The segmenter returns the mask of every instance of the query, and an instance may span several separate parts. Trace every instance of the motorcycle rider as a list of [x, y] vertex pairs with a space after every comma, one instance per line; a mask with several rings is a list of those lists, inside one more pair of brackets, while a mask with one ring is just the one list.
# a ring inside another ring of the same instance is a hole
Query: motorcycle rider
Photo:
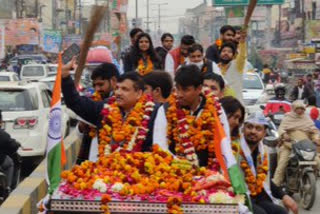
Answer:
[[275, 213], [280, 214], [288, 213], [284, 208], [276, 204], [274, 198], [281, 199], [284, 206], [294, 213], [298, 213], [298, 207], [295, 201], [289, 196], [284, 193], [281, 188], [277, 187], [270, 179], [269, 161], [267, 148], [265, 148], [262, 142], [266, 134], [268, 122], [262, 113], [253, 113], [246, 120], [242, 131], [243, 135], [240, 141], [240, 145], [241, 149], [239, 162], [244, 174], [251, 200], [254, 214], [271, 214]]
[[[274, 176], [273, 181], [278, 187], [282, 184], [284, 177], [285, 170], [287, 166], [291, 152], [292, 144], [294, 139], [297, 142], [305, 139], [309, 139], [319, 145], [320, 145], [320, 138], [319, 131], [316, 127], [314, 123], [309, 116], [305, 114], [306, 108], [302, 100], [296, 100], [292, 105], [292, 110], [290, 113], [286, 114], [281, 123], [278, 132], [281, 140], [278, 158], [278, 164]], [[319, 159], [316, 155], [316, 160], [319, 167]]]
[[17, 152], [18, 148], [21, 146], [16, 140], [11, 138], [11, 137], [2, 127], [3, 123], [2, 118], [2, 112], [0, 109], [0, 127], [1, 125], [0, 132], [0, 171], [2, 171], [7, 177], [7, 193], [10, 193], [14, 183], [13, 184], [14, 176], [14, 160], [16, 160], [18, 155]]
[[285, 98], [286, 90], [285, 86], [282, 84], [277, 84], [275, 88], [275, 97], [270, 99], [267, 103], [265, 108], [264, 111], [264, 115], [267, 116], [270, 114], [274, 114], [280, 112], [286, 113], [291, 111], [291, 103]]

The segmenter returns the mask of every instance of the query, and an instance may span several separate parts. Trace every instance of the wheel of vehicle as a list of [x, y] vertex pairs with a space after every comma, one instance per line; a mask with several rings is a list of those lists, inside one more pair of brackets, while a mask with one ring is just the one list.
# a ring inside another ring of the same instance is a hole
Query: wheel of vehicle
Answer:
[[303, 176], [301, 182], [300, 189], [301, 203], [304, 209], [308, 210], [311, 209], [314, 203], [316, 195], [316, 179], [314, 173], [310, 172], [303, 174]]

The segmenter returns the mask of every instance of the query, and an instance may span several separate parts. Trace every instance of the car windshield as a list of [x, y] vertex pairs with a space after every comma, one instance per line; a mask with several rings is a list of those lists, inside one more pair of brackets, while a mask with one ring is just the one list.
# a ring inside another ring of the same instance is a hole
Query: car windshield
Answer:
[[0, 109], [3, 111], [28, 111], [37, 110], [38, 108], [37, 97], [36, 93], [31, 93], [27, 91], [29, 90], [11, 89], [0, 89]]
[[254, 75], [246, 75], [244, 76], [243, 87], [245, 89], [263, 89], [263, 86], [258, 76]]
[[0, 76], [0, 81], [10, 81], [10, 80], [9, 76]]
[[45, 74], [44, 70], [42, 66], [27, 66], [23, 68], [23, 73], [22, 75], [27, 77], [38, 76], [44, 76]]

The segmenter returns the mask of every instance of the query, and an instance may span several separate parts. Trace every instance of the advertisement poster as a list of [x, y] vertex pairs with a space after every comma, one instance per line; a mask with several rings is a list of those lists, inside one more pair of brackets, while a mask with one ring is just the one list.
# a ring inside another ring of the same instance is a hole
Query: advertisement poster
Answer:
[[63, 49], [67, 48], [74, 43], [79, 44], [77, 45], [81, 45], [82, 39], [81, 40], [81, 35], [66, 35], [65, 37], [64, 35], [62, 47]]
[[319, 20], [309, 20], [311, 21], [306, 21], [306, 30], [305, 28], [306, 36], [306, 41], [311, 41], [311, 40], [316, 38], [320, 38], [320, 24]]
[[40, 34], [39, 31], [39, 24], [37, 20], [35, 19], [17, 19], [13, 20], [9, 20], [5, 27], [5, 35], [6, 33], [5, 41], [6, 45], [11, 46], [27, 44], [32, 45], [39, 45]]
[[43, 51], [50, 53], [58, 53], [60, 50], [61, 45], [62, 41], [62, 37], [60, 32], [58, 31], [45, 30], [43, 33]]

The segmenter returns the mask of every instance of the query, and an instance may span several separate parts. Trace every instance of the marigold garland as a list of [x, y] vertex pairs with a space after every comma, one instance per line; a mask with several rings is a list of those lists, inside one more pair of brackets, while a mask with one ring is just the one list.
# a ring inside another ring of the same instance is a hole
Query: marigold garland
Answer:
[[215, 43], [219, 50], [221, 49], [223, 43], [221, 39], [217, 39]]
[[137, 200], [159, 202], [167, 203], [169, 213], [182, 213], [180, 206], [182, 202], [191, 203], [216, 203], [216, 199], [212, 198], [218, 193], [223, 195], [231, 200], [227, 203], [233, 203], [237, 200], [232, 192], [232, 188], [230, 182], [221, 174], [218, 171], [210, 170], [204, 167], [198, 168], [181, 169], [174, 164], [174, 158], [169, 152], [162, 151], [157, 144], [152, 152], [114, 152], [108, 156], [102, 157], [95, 163], [88, 161], [83, 162], [80, 166], [76, 165], [70, 170], [64, 171], [60, 174], [65, 183], [59, 187], [60, 195], [65, 195], [69, 198], [81, 198], [85, 200], [93, 200], [98, 197], [101, 197], [101, 208], [105, 213], [109, 213], [108, 203], [111, 199], [123, 201]]
[[230, 64], [225, 64], [219, 63], [218, 66], [220, 69], [223, 77], [224, 76], [225, 76], [229, 68]]
[[215, 125], [214, 112], [217, 111], [219, 112], [221, 108], [217, 99], [209, 91], [205, 91], [205, 95], [206, 103], [200, 116], [198, 117], [191, 115], [189, 111], [180, 107], [175, 95], [175, 93], [169, 97], [169, 107], [166, 116], [167, 116], [168, 124], [167, 135], [169, 144], [171, 144], [174, 140], [175, 144], [175, 149], [177, 156], [185, 158], [191, 162], [195, 165], [199, 165], [199, 161], [197, 156], [196, 151], [208, 150], [209, 154], [209, 167], [212, 167], [215, 150], [214, 147], [214, 135]]
[[103, 117], [102, 124], [103, 129], [100, 129], [99, 134], [100, 143], [99, 144], [99, 155], [100, 157], [111, 153], [118, 150], [132, 151], [137, 152], [141, 151], [143, 142], [145, 141], [147, 134], [149, 130], [148, 127], [149, 121], [155, 105], [151, 97], [147, 95], [143, 95], [132, 110], [131, 110], [124, 122], [120, 109], [115, 101], [115, 97], [110, 98], [108, 105], [107, 103], [101, 113]]
[[150, 57], [151, 56], [147, 56], [146, 62], [141, 58], [138, 62], [137, 72], [141, 75], [143, 76], [148, 74], [152, 72], [153, 71], [154, 67], [153, 63]]
[[[93, 101], [98, 102], [103, 100], [101, 94], [99, 92], [95, 91], [92, 95], [91, 98]], [[96, 128], [90, 127], [89, 136], [93, 139], [95, 136], [96, 138], [97, 132]]]
[[264, 157], [262, 161], [261, 154], [258, 155], [258, 160], [257, 158], [258, 163], [257, 170], [257, 175], [255, 176], [252, 171], [247, 161], [243, 152], [242, 150], [240, 153], [243, 158], [243, 159], [240, 164], [241, 167], [245, 175], [245, 179], [248, 186], [249, 191], [252, 196], [256, 196], [261, 193], [264, 187], [263, 186], [264, 182], [267, 177], [269, 167], [268, 166], [268, 156], [267, 152], [264, 153]]
[[183, 214], [183, 211], [181, 207], [182, 201], [182, 199], [178, 197], [171, 197], [169, 198], [168, 199], [167, 206], [168, 210], [168, 214]]

